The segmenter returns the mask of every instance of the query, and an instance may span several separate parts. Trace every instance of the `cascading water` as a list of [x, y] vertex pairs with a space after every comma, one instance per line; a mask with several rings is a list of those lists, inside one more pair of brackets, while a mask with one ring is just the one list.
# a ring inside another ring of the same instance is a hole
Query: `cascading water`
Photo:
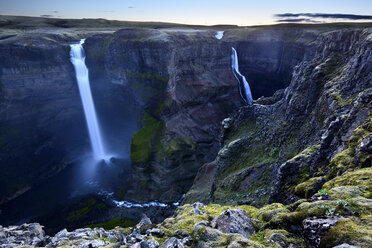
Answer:
[[101, 137], [101, 135], [97, 119], [94, 105], [91, 92], [88, 73], [88, 69], [85, 64], [85, 53], [82, 45], [83, 45], [86, 39], [82, 39], [79, 44], [74, 44], [70, 45], [71, 49], [70, 54], [70, 59], [75, 69], [79, 90], [82, 101], [87, 124], [92, 147], [93, 153], [95, 159], [105, 159], [105, 154]]
[[[239, 70], [238, 60], [238, 56], [236, 51], [232, 46], [232, 56], [231, 54], [232, 62], [232, 69], [235, 77], [238, 81], [239, 83], [239, 87], [241, 96], [245, 102], [249, 105], [251, 105], [253, 101], [251, 92], [250, 87], [244, 75], [241, 74]], [[241, 80], [239, 78], [240, 76]]]

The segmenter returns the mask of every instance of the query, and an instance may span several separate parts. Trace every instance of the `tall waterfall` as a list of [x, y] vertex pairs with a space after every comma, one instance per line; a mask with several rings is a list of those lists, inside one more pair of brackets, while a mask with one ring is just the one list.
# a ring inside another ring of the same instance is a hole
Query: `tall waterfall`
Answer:
[[[245, 102], [249, 105], [251, 105], [253, 101], [251, 92], [250, 87], [244, 75], [241, 74], [239, 70], [238, 60], [238, 56], [236, 51], [232, 46], [232, 56], [231, 54], [232, 62], [232, 68], [235, 78], [238, 80], [239, 84], [239, 88], [241, 96]], [[241, 79], [238, 78], [240, 77]]]
[[75, 69], [79, 90], [83, 105], [86, 120], [90, 137], [93, 153], [95, 159], [104, 159], [105, 155], [103, 144], [99, 127], [96, 115], [96, 113], [92, 97], [90, 86], [88, 73], [88, 69], [85, 64], [85, 53], [82, 45], [83, 45], [86, 39], [82, 39], [79, 44], [74, 44], [70, 45], [71, 49], [70, 54], [70, 59]]

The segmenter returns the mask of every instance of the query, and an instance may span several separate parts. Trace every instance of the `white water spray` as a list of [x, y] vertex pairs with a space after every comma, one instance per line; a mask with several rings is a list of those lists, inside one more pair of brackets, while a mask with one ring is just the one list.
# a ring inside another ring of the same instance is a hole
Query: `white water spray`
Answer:
[[[251, 105], [253, 101], [251, 92], [250, 87], [244, 75], [241, 74], [239, 70], [238, 60], [238, 56], [236, 51], [232, 46], [232, 56], [231, 54], [232, 62], [232, 69], [235, 77], [239, 82], [239, 87], [241, 96], [245, 102], [249, 105]], [[243, 87], [241, 85], [241, 81], [239, 78], [239, 77], [242, 79], [243, 83]]]
[[88, 73], [88, 69], [85, 64], [85, 53], [82, 45], [84, 44], [85, 39], [82, 39], [79, 44], [74, 44], [70, 45], [71, 49], [70, 54], [70, 59], [75, 69], [79, 90], [82, 101], [87, 124], [93, 151], [94, 158], [98, 160], [105, 158], [105, 154], [102, 141], [93, 101], [90, 86]]

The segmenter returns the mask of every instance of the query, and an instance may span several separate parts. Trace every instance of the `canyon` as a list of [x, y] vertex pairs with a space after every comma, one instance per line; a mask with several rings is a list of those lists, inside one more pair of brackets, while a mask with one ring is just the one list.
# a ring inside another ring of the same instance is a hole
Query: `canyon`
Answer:
[[[285, 230], [286, 245], [304, 243], [316, 247], [312, 240], [300, 238], [302, 221], [311, 217], [327, 216], [323, 212], [332, 208], [340, 200], [353, 199], [352, 214], [336, 206], [341, 216], [355, 216], [339, 222], [360, 227], [366, 235], [356, 241], [345, 240], [362, 246], [368, 242], [368, 227], [371, 209], [371, 177], [360, 178], [371, 173], [371, 115], [372, 29], [369, 23], [357, 24], [282, 25], [249, 27], [220, 26], [212, 27], [153, 24], [110, 23], [103, 27], [69, 27], [69, 21], [55, 24], [52, 19], [44, 23], [46, 27], [29, 28], [22, 32], [16, 21], [2, 17], [0, 38], [0, 195], [1, 223], [11, 224], [13, 220], [6, 220], [6, 207], [46, 181], [52, 180], [71, 168], [90, 152], [90, 142], [73, 67], [70, 61], [70, 45], [85, 39], [84, 46], [92, 93], [104, 141], [112, 155], [113, 164], [119, 167], [118, 171], [107, 172], [99, 166], [98, 171], [115, 174], [114, 199], [138, 203], [156, 201], [170, 205], [185, 197], [173, 217], [166, 219], [175, 209], [158, 209], [145, 212], [151, 219], [155, 220], [168, 238], [192, 235], [200, 247], [217, 247], [195, 236], [226, 237], [210, 228], [215, 224], [197, 223], [215, 218], [228, 206], [241, 207], [255, 221], [252, 228], [265, 235], [273, 230]], [[118, 216], [116, 212], [96, 198], [83, 199], [74, 203], [76, 209], [68, 209], [69, 221], [62, 222], [67, 226], [77, 228], [79, 223], [103, 222]], [[253, 97], [253, 105], [247, 105], [239, 91], [239, 85], [231, 66], [232, 46], [236, 49], [239, 59], [239, 70], [249, 83]], [[333, 200], [309, 200], [324, 187]], [[141, 219], [139, 213], [125, 216], [137, 222]], [[338, 246], [337, 239], [327, 235], [327, 242]], [[225, 30], [221, 39], [216, 39], [216, 31]], [[205, 214], [187, 214], [198, 209]], [[201, 202], [201, 207], [193, 206], [194, 202]], [[230, 241], [239, 243], [235, 236]], [[88, 215], [80, 213], [85, 208]]]

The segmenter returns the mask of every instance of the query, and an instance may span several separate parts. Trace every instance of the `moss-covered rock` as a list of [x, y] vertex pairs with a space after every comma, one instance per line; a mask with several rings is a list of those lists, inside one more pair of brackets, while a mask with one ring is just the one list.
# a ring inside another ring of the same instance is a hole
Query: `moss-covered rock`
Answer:
[[163, 128], [163, 123], [153, 117], [149, 113], [145, 113], [143, 119], [143, 127], [132, 136], [131, 147], [131, 158], [133, 162], [138, 163], [145, 163], [149, 160], [152, 153], [152, 148], [155, 141], [157, 137]]
[[323, 177], [313, 177], [315, 178], [310, 178], [310, 179], [304, 182], [299, 184], [295, 187], [294, 192], [297, 196], [302, 197], [309, 198], [319, 190], [325, 182], [325, 178]]
[[338, 216], [362, 216], [370, 213], [372, 209], [369, 205], [372, 204], [372, 201], [368, 199], [360, 197], [360, 198], [347, 199], [343, 200], [324, 200], [312, 202], [303, 202], [297, 207], [295, 211], [287, 213], [280, 213], [272, 217], [272, 219], [264, 226], [271, 227], [276, 227], [287, 228], [291, 225], [301, 225], [302, 221], [306, 218], [312, 217], [331, 216], [337, 215]]
[[286, 214], [290, 212], [283, 204], [277, 203], [272, 203], [274, 204], [267, 205], [259, 209], [253, 213], [252, 217], [256, 218], [264, 222], [268, 222], [276, 216], [282, 214]]
[[251, 240], [263, 245], [266, 247], [287, 247], [291, 244], [295, 244], [299, 247], [304, 247], [305, 243], [303, 239], [299, 236], [291, 233], [286, 230], [282, 229], [266, 229], [262, 231], [260, 231], [251, 236]]
[[371, 134], [372, 130], [372, 114], [369, 112], [369, 117], [359, 126], [354, 130], [352, 135], [347, 141], [347, 148], [340, 152], [331, 159], [330, 164], [330, 172], [328, 178], [330, 179], [338, 175], [340, 175], [346, 171], [351, 169], [367, 167], [371, 166], [371, 154], [366, 153], [360, 150], [361, 145], [364, 138]]
[[291, 161], [295, 161], [302, 157], [307, 157], [312, 156], [310, 155], [318, 151], [320, 147], [320, 145], [313, 145], [305, 149], [289, 160]]
[[368, 198], [372, 198], [372, 168], [370, 167], [353, 171], [347, 172], [340, 176], [334, 178], [323, 185], [323, 188], [328, 190], [330, 195], [331, 196], [338, 199], [344, 198], [348, 198], [352, 196], [356, 196], [359, 195]]
[[247, 239], [240, 235], [236, 234], [227, 234], [220, 231], [212, 228], [208, 226], [204, 225], [204, 223], [200, 223], [195, 226], [195, 231], [193, 235], [195, 241], [193, 247], [204, 248], [211, 247], [222, 248], [226, 247], [233, 248], [241, 248], [245, 247], [254, 248], [263, 248], [263, 246], [253, 241]]
[[339, 220], [335, 226], [329, 230], [327, 234], [321, 239], [320, 247], [326, 248], [331, 247], [345, 243], [352, 245], [363, 247], [370, 247], [372, 243], [372, 227], [367, 225], [362, 225], [362, 223], [355, 218], [345, 219]]

